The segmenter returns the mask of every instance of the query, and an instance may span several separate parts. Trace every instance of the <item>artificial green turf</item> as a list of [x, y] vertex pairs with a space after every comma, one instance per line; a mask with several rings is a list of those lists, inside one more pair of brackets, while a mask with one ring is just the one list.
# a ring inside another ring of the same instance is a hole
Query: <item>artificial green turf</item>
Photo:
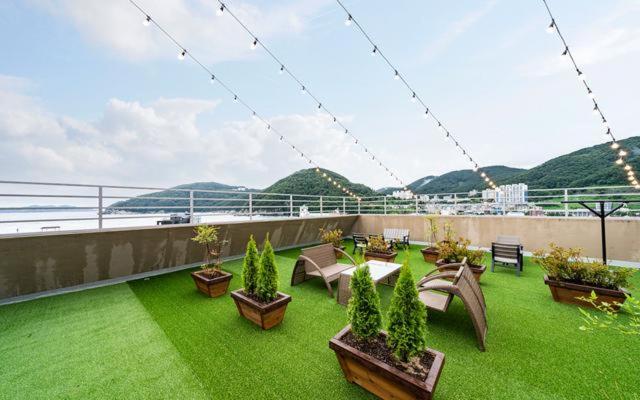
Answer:
[[[315, 279], [293, 287], [288, 284], [299, 249], [277, 253], [281, 290], [293, 296], [283, 324], [269, 331], [264, 331], [239, 316], [230, 296], [213, 299], [206, 298], [196, 291], [188, 270], [115, 286], [0, 308], [0, 373], [0, 392], [9, 398], [41, 396], [83, 398], [118, 397], [195, 398], [204, 394], [210, 398], [255, 398], [320, 399], [371, 398], [364, 390], [346, 382], [327, 341], [347, 323], [345, 309], [329, 297], [322, 281]], [[511, 269], [484, 273], [481, 283], [487, 302], [489, 328], [486, 353], [477, 349], [474, 330], [461, 302], [457, 298], [446, 314], [430, 312], [428, 319], [428, 346], [446, 353], [446, 361], [436, 392], [436, 399], [490, 398], [505, 399], [640, 399], [640, 343], [637, 338], [624, 336], [612, 331], [588, 333], [577, 330], [581, 322], [577, 307], [553, 302], [548, 289], [543, 283], [541, 269], [527, 261], [523, 275], [519, 279]], [[418, 247], [412, 246], [409, 256], [415, 276], [420, 276], [433, 267], [423, 261]], [[241, 264], [240, 260], [225, 263], [225, 269], [234, 273], [230, 289], [239, 288]], [[392, 288], [378, 285], [384, 314], [387, 310]], [[44, 379], [54, 367], [42, 365], [48, 357], [64, 379]], [[37, 341], [27, 337], [33, 331], [38, 333]], [[640, 275], [632, 280], [638, 286]]]

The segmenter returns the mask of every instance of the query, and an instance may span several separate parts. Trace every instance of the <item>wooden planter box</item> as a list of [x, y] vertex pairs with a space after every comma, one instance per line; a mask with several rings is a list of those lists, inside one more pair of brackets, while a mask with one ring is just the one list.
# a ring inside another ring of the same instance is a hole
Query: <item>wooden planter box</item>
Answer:
[[[486, 266], [483, 265], [467, 264], [472, 272], [477, 282], [481, 282], [480, 281], [482, 275], [486, 270]], [[440, 259], [436, 261], [435, 265], [438, 267], [450, 263]]]
[[[444, 364], [445, 357], [443, 353], [430, 349], [426, 350], [434, 356], [433, 364], [425, 380], [420, 380], [406, 373], [348, 345], [341, 340], [351, 330], [348, 325], [329, 341], [329, 347], [335, 352], [346, 379], [350, 382], [358, 385], [382, 399], [396, 399], [400, 400], [419, 399], [431, 399], [434, 392]], [[386, 336], [385, 332], [381, 333]]]
[[[343, 253], [337, 250], [334, 250], [336, 259], [341, 259], [343, 257]], [[340, 249], [344, 251], [347, 248], [344, 246], [340, 246]]]
[[225, 294], [232, 278], [232, 274], [224, 271], [220, 271], [220, 275], [211, 279], [202, 271], [198, 271], [190, 273], [199, 291], [210, 297], [218, 297]]
[[439, 250], [435, 247], [427, 247], [420, 250], [423, 256], [425, 262], [434, 263], [438, 260], [439, 254]]
[[394, 262], [397, 255], [397, 252], [387, 253], [377, 253], [366, 251], [365, 250], [364, 258], [365, 256], [365, 261], [376, 260], [392, 263]]
[[545, 284], [549, 286], [554, 301], [568, 304], [572, 304], [587, 307], [593, 307], [590, 303], [577, 299], [581, 297], [589, 298], [592, 291], [596, 293], [597, 297], [595, 303], [599, 305], [602, 302], [608, 302], [615, 310], [620, 308], [614, 305], [614, 301], [622, 305], [626, 299], [625, 293], [628, 292], [623, 289], [615, 290], [580, 284], [554, 280], [545, 275], [544, 280]]
[[240, 315], [261, 327], [263, 330], [267, 330], [281, 323], [284, 317], [287, 306], [291, 300], [291, 296], [278, 292], [279, 297], [271, 303], [265, 304], [258, 302], [244, 294], [244, 289], [239, 289], [231, 292], [231, 296], [234, 300]]

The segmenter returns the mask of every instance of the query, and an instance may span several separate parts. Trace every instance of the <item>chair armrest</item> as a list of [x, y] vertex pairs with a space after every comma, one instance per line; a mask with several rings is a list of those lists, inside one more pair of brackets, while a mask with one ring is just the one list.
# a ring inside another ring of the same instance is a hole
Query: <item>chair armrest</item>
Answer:
[[[437, 290], [449, 292], [453, 293], [456, 289], [455, 285], [451, 283], [445, 283], [447, 284], [433, 282], [427, 285], [422, 284], [417, 287], [418, 292], [430, 290]], [[439, 276], [437, 275], [431, 278], [433, 279], [440, 278], [445, 278], [449, 276]], [[451, 276], [452, 278], [455, 274]]]
[[312, 260], [308, 257], [301, 255], [300, 255], [298, 259], [301, 259], [309, 263], [321, 274], [322, 278], [326, 280], [326, 276], [323, 272], [321, 268]]
[[457, 271], [443, 272], [433, 275], [429, 275], [433, 272], [437, 270], [433, 270], [420, 280], [416, 285], [420, 287], [424, 284], [437, 279], [440, 279], [455, 278], [458, 272]]
[[358, 266], [357, 265], [354, 259], [347, 253], [341, 249], [339, 248], [334, 247], [334, 250], [339, 252], [341, 253], [349, 259], [354, 266]]

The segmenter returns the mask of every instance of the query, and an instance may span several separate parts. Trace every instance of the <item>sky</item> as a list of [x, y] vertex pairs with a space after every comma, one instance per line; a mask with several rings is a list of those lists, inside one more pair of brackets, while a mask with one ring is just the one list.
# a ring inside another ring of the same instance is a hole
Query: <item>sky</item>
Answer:
[[[143, 15], [126, 0], [7, 0], [0, 2], [0, 151], [0, 180], [17, 180], [168, 187], [189, 182], [210, 181], [261, 189], [308, 164], [238, 104], [191, 60], [178, 61], [178, 50], [155, 26], [143, 27]], [[560, 57], [563, 47], [558, 38], [545, 30], [550, 21], [541, 1], [342, 0], [347, 7], [430, 107], [480, 164], [530, 168], [556, 156], [604, 141], [602, 127], [592, 114], [590, 102], [570, 65]], [[379, 56], [371, 56], [371, 47], [353, 26], [344, 26], [345, 13], [334, 0], [227, 0], [228, 6], [378, 158], [407, 183], [422, 177], [470, 167], [469, 163], [410, 100], [411, 95]], [[341, 130], [293, 80], [278, 73], [279, 67], [262, 49], [250, 49], [253, 39], [227, 14], [216, 16], [217, 0], [136, 0], [150, 15], [301, 150], [321, 166], [375, 188], [396, 185], [393, 179]], [[618, 139], [640, 134], [638, 119], [640, 83], [640, 0], [549, 0], [549, 4]]]

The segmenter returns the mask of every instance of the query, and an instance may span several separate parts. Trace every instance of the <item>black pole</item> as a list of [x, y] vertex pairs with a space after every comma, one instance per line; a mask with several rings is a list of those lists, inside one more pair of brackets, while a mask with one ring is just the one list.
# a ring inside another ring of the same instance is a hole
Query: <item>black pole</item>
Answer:
[[599, 216], [601, 220], [601, 232], [602, 248], [602, 252], [603, 264], [607, 265], [606, 244], [606, 238], [605, 221], [606, 215], [604, 209], [604, 201], [600, 201], [600, 214]]

